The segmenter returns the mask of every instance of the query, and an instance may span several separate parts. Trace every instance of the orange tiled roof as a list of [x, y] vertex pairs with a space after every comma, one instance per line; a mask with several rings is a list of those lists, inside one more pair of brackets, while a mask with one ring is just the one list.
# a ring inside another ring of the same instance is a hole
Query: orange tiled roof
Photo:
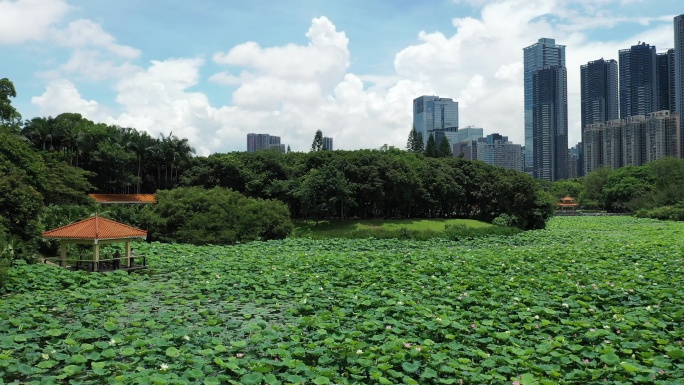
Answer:
[[154, 194], [88, 194], [98, 203], [106, 204], [123, 203], [156, 203], [156, 200]]
[[143, 230], [101, 217], [96, 216], [55, 229], [43, 232], [43, 237], [47, 238], [64, 239], [85, 239], [89, 240], [102, 239], [113, 239], [137, 237], [146, 238], [147, 231]]

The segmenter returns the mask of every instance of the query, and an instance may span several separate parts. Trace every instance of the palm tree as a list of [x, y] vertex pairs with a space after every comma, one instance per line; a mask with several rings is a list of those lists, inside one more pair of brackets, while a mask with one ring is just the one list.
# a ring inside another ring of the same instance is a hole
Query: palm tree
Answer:
[[44, 151], [52, 148], [53, 139], [57, 130], [57, 126], [54, 118], [50, 117], [47, 118], [43, 117], [37, 117], [26, 121], [24, 127], [21, 132], [21, 134], [32, 142], [35, 147], [43, 150]]
[[[156, 147], [157, 155], [160, 156], [165, 168], [165, 174], [164, 185], [167, 189], [169, 186], [169, 182], [173, 183], [174, 178], [178, 178], [179, 166], [189, 160], [195, 151], [188, 143], [188, 139], [180, 139], [171, 132], [167, 137], [160, 133], [160, 141]], [[174, 169], [176, 171], [174, 177]]]
[[133, 132], [127, 143], [127, 148], [135, 154], [137, 161], [137, 170], [136, 193], [140, 194], [141, 190], [142, 176], [142, 163], [145, 158], [151, 151], [154, 147], [154, 140], [150, 135], [145, 132], [141, 132], [133, 131]]

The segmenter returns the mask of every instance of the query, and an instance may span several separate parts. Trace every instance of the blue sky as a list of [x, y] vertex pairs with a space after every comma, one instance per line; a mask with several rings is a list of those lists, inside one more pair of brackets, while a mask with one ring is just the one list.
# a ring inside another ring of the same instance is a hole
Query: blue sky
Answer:
[[618, 50], [643, 41], [656, 46], [659, 52], [673, 46], [673, 16], [684, 12], [681, 0], [440, 0], [429, 1], [349, 0], [238, 1], [226, 0], [0, 0], [0, 48], [3, 52], [0, 77], [12, 79], [19, 95], [13, 102], [25, 119], [75, 111], [94, 121], [131, 127], [156, 135], [170, 132], [189, 139], [199, 154], [245, 150], [247, 132], [278, 134], [294, 150], [307, 151], [317, 129], [334, 138], [336, 149], [376, 148], [386, 144], [403, 148], [411, 126], [411, 99], [427, 94], [453, 98], [460, 103], [460, 125], [482, 127], [486, 133], [500, 133], [521, 144], [523, 135], [522, 49], [542, 37], [555, 38], [557, 43], [567, 45], [570, 144], [579, 141], [579, 66], [590, 60], [616, 58]]

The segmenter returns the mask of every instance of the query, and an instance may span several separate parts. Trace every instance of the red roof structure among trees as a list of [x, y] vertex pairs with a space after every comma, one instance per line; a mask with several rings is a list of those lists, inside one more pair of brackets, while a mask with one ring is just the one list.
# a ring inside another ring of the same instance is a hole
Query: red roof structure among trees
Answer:
[[148, 232], [146, 231], [98, 216], [96, 216], [42, 233], [44, 238], [59, 239], [102, 240], [133, 238], [146, 238]]
[[94, 199], [97, 203], [106, 204], [115, 204], [136, 203], [141, 204], [156, 203], [156, 199], [154, 194], [89, 194], [90, 197]]

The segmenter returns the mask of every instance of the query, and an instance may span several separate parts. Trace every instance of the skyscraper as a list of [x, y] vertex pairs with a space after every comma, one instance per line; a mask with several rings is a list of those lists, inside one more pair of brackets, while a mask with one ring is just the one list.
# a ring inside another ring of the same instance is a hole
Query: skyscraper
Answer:
[[675, 112], [679, 115], [680, 137], [680, 156], [684, 158], [684, 14], [674, 17], [674, 39], [675, 45], [674, 52], [675, 60], [674, 66], [675, 86]]
[[670, 49], [665, 52], [659, 53], [656, 56], [657, 85], [658, 89], [657, 94], [657, 104], [656, 111], [667, 110], [674, 112], [675, 110], [675, 56], [674, 49]]
[[648, 45], [644, 41], [628, 49], [619, 50], [619, 85], [620, 107], [620, 118], [625, 118], [636, 115], [646, 115], [657, 110], [657, 84], [656, 51], [655, 46]]
[[333, 138], [331, 137], [323, 137], [324, 145], [324, 149], [327, 150], [333, 150]]
[[[618, 107], [618, 66], [616, 60], [607, 60], [601, 59], [599, 60], [591, 61], [580, 67], [581, 73], [581, 129], [582, 143], [585, 143], [585, 131], [588, 125], [592, 124], [601, 123], [618, 118], [619, 114]], [[585, 174], [584, 155], [581, 151], [578, 155], [578, 175], [581, 176]]]
[[532, 101], [533, 153], [533, 176], [538, 179], [543, 179], [553, 181], [566, 178], [568, 138], [567, 99], [567, 72], [564, 66], [551, 65], [538, 70], [533, 73]]
[[601, 60], [591, 61], [581, 67], [581, 123], [584, 128], [587, 124], [599, 123], [618, 118], [618, 68], [616, 60]]
[[524, 53], [524, 113], [525, 159], [525, 171], [533, 173], [535, 151], [533, 151], [534, 145], [533, 120], [533, 109], [534, 105], [533, 94], [533, 75], [539, 70], [549, 66], [565, 66], [565, 46], [555, 44], [555, 39], [545, 38], [540, 38], [538, 42], [523, 49]]
[[435, 135], [435, 130], [454, 131], [458, 131], [458, 103], [449, 98], [441, 98], [437, 96], [422, 96], [413, 100], [413, 109], [414, 127], [417, 132], [422, 134], [425, 144], [431, 134]]

